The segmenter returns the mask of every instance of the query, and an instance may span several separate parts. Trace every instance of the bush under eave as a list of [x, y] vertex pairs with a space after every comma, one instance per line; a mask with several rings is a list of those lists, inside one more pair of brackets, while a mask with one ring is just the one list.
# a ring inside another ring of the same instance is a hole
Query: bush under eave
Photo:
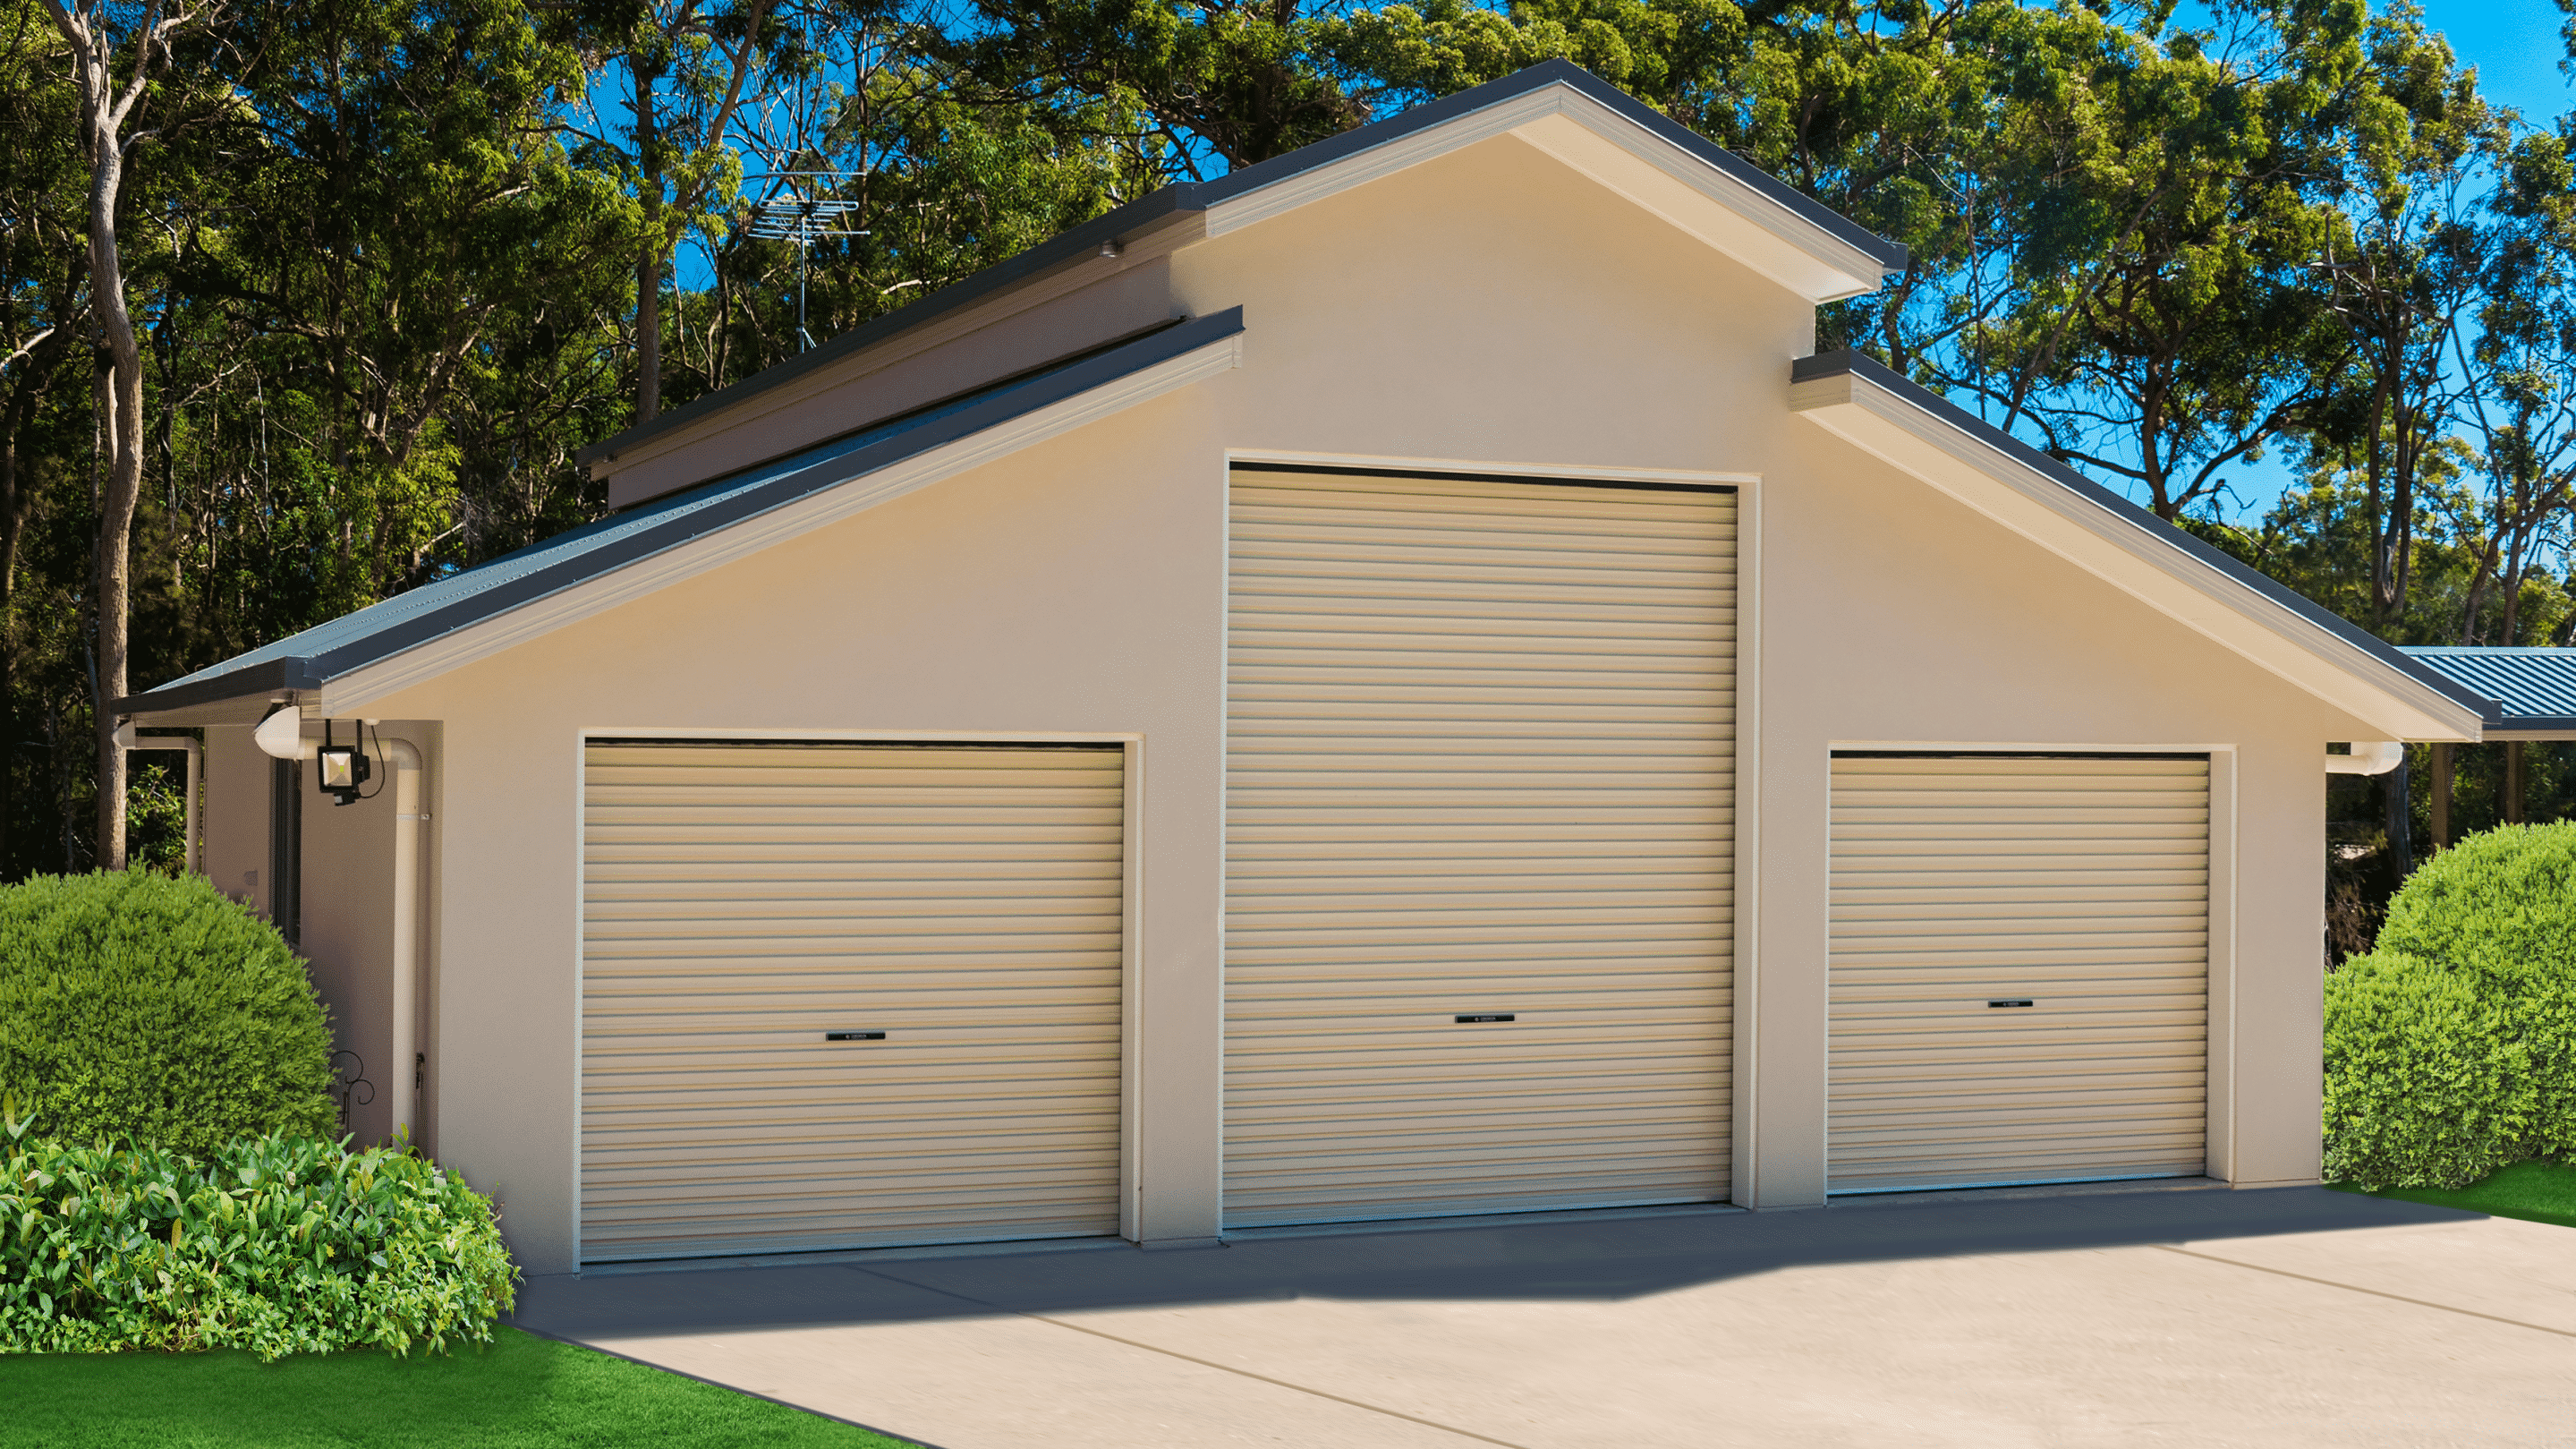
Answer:
[[196, 876], [171, 877], [139, 871], [40, 877], [0, 889], [0, 1086], [49, 1138], [157, 1146], [202, 1157], [237, 1139], [280, 1133], [320, 1136], [335, 1131], [328, 1023], [301, 962], [276, 930]]

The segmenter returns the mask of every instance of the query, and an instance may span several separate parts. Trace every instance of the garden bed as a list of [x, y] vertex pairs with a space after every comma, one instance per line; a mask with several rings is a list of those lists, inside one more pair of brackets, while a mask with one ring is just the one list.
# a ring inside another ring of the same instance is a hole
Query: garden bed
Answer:
[[661, 1449], [911, 1449], [904, 1441], [582, 1347], [500, 1327], [489, 1347], [465, 1346], [451, 1354], [398, 1357], [377, 1351], [292, 1356], [264, 1364], [246, 1351], [0, 1357], [0, 1399], [8, 1404], [0, 1445], [48, 1449], [459, 1449], [618, 1449], [649, 1444]]

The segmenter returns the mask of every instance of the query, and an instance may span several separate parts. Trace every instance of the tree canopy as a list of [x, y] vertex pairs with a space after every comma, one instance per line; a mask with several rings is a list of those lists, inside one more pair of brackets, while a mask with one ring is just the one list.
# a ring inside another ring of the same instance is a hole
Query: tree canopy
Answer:
[[[1170, 181], [1217, 176], [1549, 58], [1568, 59], [1910, 250], [1906, 270], [1822, 317], [1823, 344], [1857, 346], [2391, 640], [2563, 644], [2576, 624], [2566, 549], [2576, 467], [2576, 121], [2501, 108], [2416, 9], [2392, 0], [2226, 0], [2184, 25], [2170, 0], [1434, 0], [1369, 8], [1294, 0], [564, 0], [342, 0], [181, 6], [0, 0], [0, 587], [0, 875], [83, 868], [106, 856], [118, 798], [146, 857], [167, 858], [176, 797], [153, 770], [122, 794], [97, 742], [115, 656], [140, 688], [600, 516], [605, 500], [571, 461], [577, 447], [791, 357], [812, 336], [829, 337]], [[101, 134], [68, 18], [90, 16], [112, 44], [106, 80], [135, 96], [113, 140], [118, 187], [100, 201]], [[801, 207], [834, 219], [802, 247], [762, 221]], [[151, 57], [135, 28], [172, 22]]]

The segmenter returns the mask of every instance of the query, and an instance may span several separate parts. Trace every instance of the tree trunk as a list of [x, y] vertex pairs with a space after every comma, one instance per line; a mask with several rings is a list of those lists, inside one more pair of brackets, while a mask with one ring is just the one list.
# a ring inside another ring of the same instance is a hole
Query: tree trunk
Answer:
[[95, 558], [98, 682], [95, 722], [98, 762], [96, 859], [101, 870], [122, 870], [126, 865], [125, 832], [126, 759], [113, 738], [117, 722], [112, 705], [129, 692], [130, 612], [130, 544], [142, 473], [142, 368], [137, 339], [125, 297], [116, 217], [124, 158], [115, 132], [98, 115], [91, 126], [92, 182], [89, 205], [91, 301], [112, 365], [107, 423], [110, 464], [100, 500]]
[[645, 242], [637, 264], [636, 337], [638, 374], [636, 424], [647, 424], [659, 417], [663, 344], [658, 292], [666, 252], [661, 148], [654, 94], [659, 72], [638, 67], [634, 78], [637, 148], [645, 222]]

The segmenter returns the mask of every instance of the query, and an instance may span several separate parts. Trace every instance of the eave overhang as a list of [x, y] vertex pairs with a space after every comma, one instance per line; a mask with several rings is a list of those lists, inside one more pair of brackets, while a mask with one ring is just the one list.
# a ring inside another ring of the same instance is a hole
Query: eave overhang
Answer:
[[2489, 702], [2271, 580], [1870, 359], [1845, 352], [1803, 359], [1793, 365], [1788, 399], [1792, 410], [2308, 693], [2370, 725], [2384, 739], [2474, 743], [2487, 723]]

